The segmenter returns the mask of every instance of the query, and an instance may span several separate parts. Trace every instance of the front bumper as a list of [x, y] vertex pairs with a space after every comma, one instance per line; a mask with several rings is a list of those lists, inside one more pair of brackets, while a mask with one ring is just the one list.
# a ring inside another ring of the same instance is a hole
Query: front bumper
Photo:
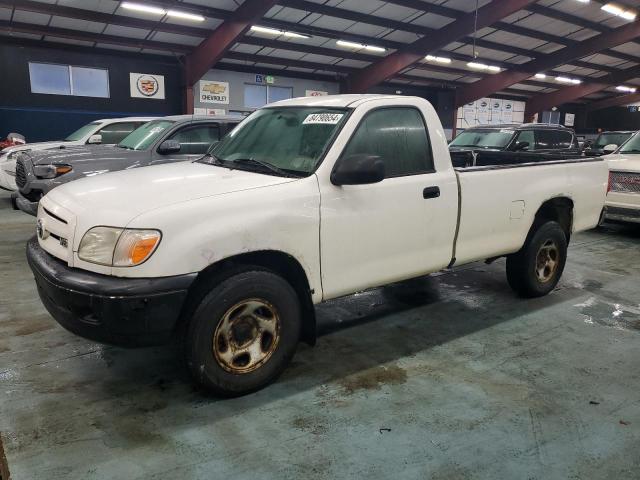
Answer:
[[168, 342], [173, 336], [189, 288], [198, 274], [194, 273], [169, 277], [149, 278], [126, 278], [103, 275], [69, 267], [64, 263], [46, 252], [40, 246], [34, 236], [27, 244], [27, 259], [35, 278], [40, 298], [46, 308], [58, 323], [71, 332], [85, 338], [106, 343], [129, 347], [155, 345]]
[[33, 202], [26, 198], [19, 193], [15, 198], [15, 207], [20, 210], [28, 214], [33, 216], [37, 216], [38, 206], [39, 202]]
[[629, 208], [615, 207], [609, 206], [605, 206], [603, 214], [603, 220], [608, 221], [630, 223], [640, 223], [640, 208], [635, 209]]

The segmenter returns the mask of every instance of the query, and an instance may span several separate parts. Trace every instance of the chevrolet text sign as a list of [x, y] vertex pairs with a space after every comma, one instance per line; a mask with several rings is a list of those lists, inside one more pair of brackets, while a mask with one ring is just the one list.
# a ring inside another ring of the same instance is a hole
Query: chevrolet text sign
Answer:
[[225, 82], [202, 80], [199, 83], [200, 103], [214, 103], [229, 104], [229, 83]]

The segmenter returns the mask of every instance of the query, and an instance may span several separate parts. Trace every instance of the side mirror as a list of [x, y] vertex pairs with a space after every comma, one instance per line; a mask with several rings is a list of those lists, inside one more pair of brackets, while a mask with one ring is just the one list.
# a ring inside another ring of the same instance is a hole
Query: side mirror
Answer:
[[523, 142], [517, 142], [514, 147], [514, 151], [524, 151], [529, 149], [530, 143], [526, 141], [521, 141]]
[[180, 143], [176, 140], [164, 140], [158, 148], [158, 153], [163, 154], [167, 154], [176, 153], [180, 151], [181, 147]]
[[100, 134], [93, 134], [95, 135], [91, 135], [87, 141], [87, 144], [101, 144], [102, 142], [102, 135]]
[[605, 155], [610, 154], [614, 152], [618, 149], [618, 145], [614, 144], [608, 144], [603, 148], [603, 152]]
[[340, 160], [333, 170], [330, 177], [331, 182], [336, 186], [347, 185], [372, 184], [382, 181], [385, 177], [385, 167], [383, 162], [379, 156], [364, 154], [357, 154], [346, 157]]
[[583, 143], [582, 147], [585, 149], [591, 148], [592, 144], [593, 144], [592, 140], [587, 140]]

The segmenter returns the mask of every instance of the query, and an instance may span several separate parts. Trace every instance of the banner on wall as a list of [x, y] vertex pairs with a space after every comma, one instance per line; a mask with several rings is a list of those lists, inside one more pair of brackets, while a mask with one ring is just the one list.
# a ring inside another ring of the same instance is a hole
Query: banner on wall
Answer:
[[165, 99], [165, 93], [164, 76], [162, 75], [135, 73], [130, 73], [130, 94], [132, 98]]
[[318, 96], [327, 96], [328, 94], [329, 93], [325, 91], [313, 90], [306, 90], [305, 95], [305, 96], [309, 97]]
[[205, 103], [214, 103], [229, 104], [229, 83], [227, 82], [212, 81], [206, 80], [201, 80], [199, 83], [199, 94], [200, 102]]
[[520, 101], [516, 101], [492, 98], [483, 98], [458, 108], [456, 126], [460, 129], [464, 129], [484, 125], [490, 125], [518, 123], [522, 123], [524, 119], [524, 113], [525, 103]]
[[575, 120], [575, 114], [570, 113], [566, 113], [565, 116], [565, 126], [571, 127], [574, 126]]

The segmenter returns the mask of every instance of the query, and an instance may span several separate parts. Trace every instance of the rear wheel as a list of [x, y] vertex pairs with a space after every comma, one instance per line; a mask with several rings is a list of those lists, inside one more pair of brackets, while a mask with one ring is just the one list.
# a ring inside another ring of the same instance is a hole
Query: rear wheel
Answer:
[[301, 324], [301, 308], [297, 294], [288, 282], [276, 274], [255, 268], [230, 275], [215, 285], [204, 297], [196, 309], [189, 325], [185, 339], [185, 352], [188, 365], [195, 380], [205, 388], [219, 395], [238, 396], [260, 389], [276, 379], [285, 368], [294, 354], [300, 336]]
[[555, 288], [563, 272], [566, 261], [567, 249], [567, 241], [565, 233], [559, 224], [553, 220], [539, 226], [533, 233], [529, 235], [525, 244], [520, 251], [507, 257], [507, 278], [511, 288], [523, 297], [537, 297], [546, 295]]

